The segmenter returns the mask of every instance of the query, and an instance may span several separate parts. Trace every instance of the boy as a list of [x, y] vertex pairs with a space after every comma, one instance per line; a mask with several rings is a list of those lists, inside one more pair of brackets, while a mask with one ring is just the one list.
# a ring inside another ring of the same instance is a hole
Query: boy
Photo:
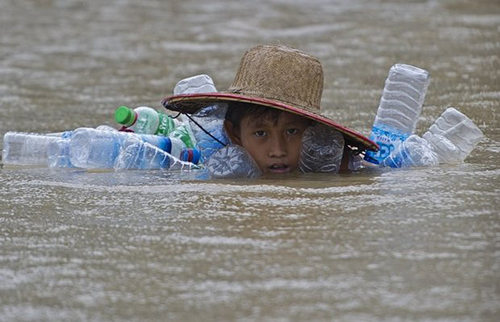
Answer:
[[253, 158], [263, 173], [280, 174], [294, 172], [298, 169], [299, 160], [302, 141], [302, 135], [311, 122], [300, 116], [263, 106], [252, 104], [238, 102], [230, 104], [225, 119], [224, 127], [232, 143], [237, 144], [245, 148]]
[[[257, 163], [263, 173], [278, 174], [293, 172], [298, 169], [302, 138], [302, 134], [310, 124], [318, 122], [328, 126], [342, 133], [345, 143], [345, 150], [356, 149], [358, 153], [364, 150], [378, 151], [378, 146], [362, 135], [335, 122], [320, 113], [320, 104], [323, 88], [323, 71], [318, 59], [306, 53], [284, 46], [257, 46], [246, 52], [241, 61], [235, 78], [228, 92], [187, 94], [168, 97], [162, 103], [167, 109], [184, 113], [194, 113], [203, 107], [216, 103], [229, 103], [224, 125], [232, 143], [240, 145], [247, 150]], [[345, 169], [350, 155], [344, 152], [343, 167]]]

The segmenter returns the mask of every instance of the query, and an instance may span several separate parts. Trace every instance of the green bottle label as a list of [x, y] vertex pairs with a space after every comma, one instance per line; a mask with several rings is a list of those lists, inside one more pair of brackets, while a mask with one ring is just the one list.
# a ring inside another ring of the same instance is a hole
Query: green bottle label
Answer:
[[172, 137], [178, 138], [179, 139], [185, 144], [187, 148], [195, 148], [194, 143], [192, 139], [188, 130], [185, 125], [180, 125], [169, 135]]
[[158, 129], [155, 134], [158, 135], [165, 136], [169, 136], [172, 131], [173, 131], [175, 127], [175, 123], [173, 119], [169, 116], [167, 114], [159, 113], [158, 112], [159, 118], [159, 124]]

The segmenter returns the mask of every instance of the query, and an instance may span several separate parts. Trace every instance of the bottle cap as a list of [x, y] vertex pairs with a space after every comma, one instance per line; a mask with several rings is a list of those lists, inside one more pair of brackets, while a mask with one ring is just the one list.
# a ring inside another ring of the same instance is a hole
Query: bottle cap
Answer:
[[181, 161], [183, 161], [190, 162], [197, 165], [201, 157], [201, 154], [199, 150], [192, 148], [187, 148], [189, 149], [184, 149], [181, 154]]
[[122, 124], [128, 127], [134, 124], [137, 118], [137, 116], [135, 112], [131, 109], [125, 106], [121, 106], [116, 110], [115, 115], [115, 120], [120, 124]]

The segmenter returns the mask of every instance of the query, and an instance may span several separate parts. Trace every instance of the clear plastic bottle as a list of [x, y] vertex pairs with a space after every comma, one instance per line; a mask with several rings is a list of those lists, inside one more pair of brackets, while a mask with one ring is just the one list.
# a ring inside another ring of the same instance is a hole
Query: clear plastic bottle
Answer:
[[125, 143], [116, 160], [114, 166], [115, 170], [142, 169], [182, 169], [180, 168], [194, 169], [198, 168], [195, 164], [199, 162], [200, 155], [199, 151], [192, 149], [183, 149], [178, 158], [174, 157], [165, 151], [147, 142], [134, 139], [131, 141]]
[[174, 89], [174, 95], [186, 94], [199, 93], [204, 93], [217, 92], [216, 88], [212, 79], [212, 78], [205, 74], [198, 75], [183, 79], [177, 83]]
[[152, 134], [164, 136], [168, 136], [175, 128], [179, 124], [176, 120], [166, 114], [158, 112], [152, 108], [143, 106], [132, 109], [125, 106], [120, 106], [115, 113], [115, 120], [119, 123], [139, 134]]
[[452, 107], [448, 107], [423, 136], [433, 147], [439, 158], [440, 163], [446, 163], [450, 164], [463, 162], [483, 137], [482, 131], [465, 115]]
[[69, 157], [69, 153], [70, 139], [68, 138], [62, 138], [50, 142], [47, 147], [47, 165], [51, 168], [72, 168], [74, 167], [71, 162]]
[[[209, 109], [213, 107], [219, 110], [213, 114], [208, 114], [206, 115], [200, 114], [206, 112], [202, 110], [192, 116], [194, 121], [190, 121], [191, 127], [197, 142], [197, 147], [202, 154], [202, 159], [207, 160], [218, 150], [229, 144], [229, 140], [223, 128], [224, 116], [220, 117], [217, 115], [221, 114], [225, 115], [225, 111], [227, 110], [227, 106], [214, 105], [205, 109]], [[196, 124], [194, 122], [198, 123], [203, 129], [210, 133], [210, 136]], [[213, 137], [217, 139], [216, 141]]]
[[48, 158], [48, 147], [50, 143], [71, 136], [72, 131], [44, 134], [33, 133], [13, 132], [12, 131], [5, 133], [3, 140], [2, 163], [8, 165], [26, 165], [47, 166]]
[[308, 127], [302, 136], [302, 142], [301, 155], [299, 161], [299, 168], [302, 173], [336, 173], [339, 171], [344, 149], [344, 139], [341, 133], [327, 126], [318, 123], [317, 125]]
[[[188, 122], [193, 133], [197, 143], [197, 148], [201, 151], [203, 161], [208, 160], [213, 153], [228, 144], [229, 141], [223, 129], [224, 118], [227, 108], [226, 104], [220, 105], [212, 105], [204, 108], [192, 115]], [[174, 89], [174, 95], [183, 94], [218, 92], [212, 79], [208, 75], [202, 74], [196, 76], [190, 77], [182, 80], [177, 83]], [[206, 130], [210, 135], [205, 132]], [[217, 139], [216, 141], [213, 137]]]
[[414, 66], [402, 64], [397, 64], [392, 66], [386, 79], [384, 88], [371, 133], [370, 138], [380, 146], [380, 150], [377, 152], [368, 151], [365, 156], [365, 160], [375, 164], [379, 164], [387, 157], [407, 138], [414, 132], [422, 107], [429, 82], [429, 74], [427, 71]]
[[183, 122], [179, 125], [170, 133], [169, 137], [172, 138], [176, 138], [180, 140], [184, 143], [187, 148], [195, 148], [197, 143], [193, 133], [189, 124], [187, 120], [183, 120]]
[[394, 168], [416, 167], [421, 166], [435, 166], [439, 164], [438, 156], [433, 147], [426, 140], [415, 134], [413, 134], [398, 146], [381, 164], [382, 166]]
[[450, 107], [440, 116], [423, 136], [423, 139], [416, 135], [411, 136], [398, 147], [389, 157], [385, 159], [382, 165], [396, 168], [414, 166], [431, 166], [439, 164], [455, 164], [463, 162], [482, 138], [483, 134], [479, 128], [466, 116], [454, 108]]
[[116, 160], [122, 149], [133, 143], [141, 140], [149, 143], [175, 156], [180, 156], [181, 151], [186, 148], [185, 144], [181, 141], [175, 138], [152, 135], [141, 135], [133, 133], [114, 131], [105, 131], [88, 128], [80, 128], [75, 130], [71, 138], [69, 151], [71, 163], [77, 167], [88, 169], [108, 169], [113, 168]]
[[215, 152], [207, 162], [206, 166], [212, 178], [223, 179], [246, 178], [256, 178], [262, 175], [262, 172], [250, 154], [243, 148], [237, 145], [227, 145], [227, 146]]

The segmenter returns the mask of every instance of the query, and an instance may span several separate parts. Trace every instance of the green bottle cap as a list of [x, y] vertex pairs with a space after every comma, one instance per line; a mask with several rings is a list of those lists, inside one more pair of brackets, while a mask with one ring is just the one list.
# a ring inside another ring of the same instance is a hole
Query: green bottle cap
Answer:
[[115, 119], [117, 123], [124, 125], [127, 127], [132, 125], [135, 123], [136, 119], [136, 113], [131, 109], [125, 106], [121, 106], [116, 110], [115, 115]]

